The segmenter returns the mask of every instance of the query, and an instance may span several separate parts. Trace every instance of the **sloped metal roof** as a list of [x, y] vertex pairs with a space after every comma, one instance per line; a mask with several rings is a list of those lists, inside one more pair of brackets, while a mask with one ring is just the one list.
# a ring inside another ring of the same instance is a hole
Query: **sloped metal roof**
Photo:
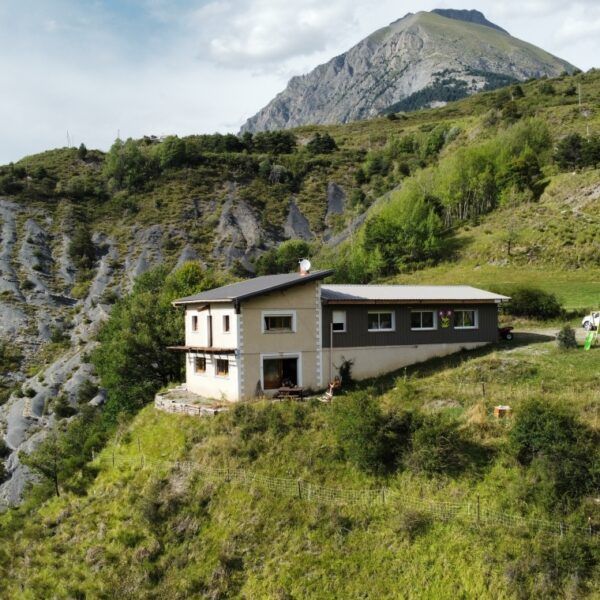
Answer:
[[413, 302], [468, 301], [494, 302], [498, 303], [509, 300], [509, 297], [465, 285], [322, 285], [321, 290], [321, 297], [324, 302], [386, 302]]
[[259, 277], [205, 291], [195, 295], [173, 301], [173, 306], [212, 302], [235, 302], [283, 289], [311, 281], [322, 279], [332, 274], [333, 270], [322, 270], [303, 275], [299, 273], [269, 275]]

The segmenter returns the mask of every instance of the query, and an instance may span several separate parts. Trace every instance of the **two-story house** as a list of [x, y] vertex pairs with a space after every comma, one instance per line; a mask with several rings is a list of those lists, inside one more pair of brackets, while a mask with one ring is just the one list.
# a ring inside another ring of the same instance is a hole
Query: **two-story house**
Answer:
[[236, 401], [274, 392], [283, 386], [295, 385], [314, 390], [322, 389], [336, 376], [342, 361], [352, 361], [352, 375], [358, 379], [374, 376], [437, 356], [484, 345], [498, 340], [498, 306], [507, 297], [467, 286], [339, 285], [323, 285], [322, 280], [333, 273], [328, 271], [264, 276], [225, 286], [175, 301], [173, 306], [185, 308], [185, 346], [176, 348], [186, 355], [186, 386], [189, 391], [206, 397]]

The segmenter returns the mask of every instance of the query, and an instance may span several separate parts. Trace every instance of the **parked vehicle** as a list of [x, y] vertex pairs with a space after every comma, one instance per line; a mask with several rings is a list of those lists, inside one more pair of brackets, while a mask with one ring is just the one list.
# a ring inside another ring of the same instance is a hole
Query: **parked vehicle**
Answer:
[[582, 321], [582, 327], [587, 331], [591, 331], [598, 330], [600, 323], [600, 312], [593, 312], [584, 317]]
[[499, 333], [501, 339], [509, 341], [513, 339], [514, 336], [512, 332], [514, 328], [512, 326], [508, 326], [506, 327], [502, 327], [498, 329]]

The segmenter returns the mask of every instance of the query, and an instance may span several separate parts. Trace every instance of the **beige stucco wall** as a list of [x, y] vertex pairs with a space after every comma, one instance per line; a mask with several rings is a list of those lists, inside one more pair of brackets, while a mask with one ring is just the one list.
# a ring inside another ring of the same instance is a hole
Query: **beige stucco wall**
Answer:
[[409, 365], [425, 361], [432, 358], [444, 356], [457, 352], [463, 349], [472, 349], [486, 345], [486, 342], [476, 342], [472, 343], [454, 343], [402, 346], [334, 348], [332, 357], [333, 373], [330, 373], [330, 349], [324, 349], [322, 355], [324, 377], [329, 380], [338, 374], [339, 367], [344, 360], [353, 360], [352, 377], [358, 380], [378, 376]]
[[[320, 339], [319, 335], [320, 323], [320, 282], [310, 281], [304, 284], [248, 300], [242, 304], [241, 311], [240, 346], [243, 360], [240, 388], [241, 397], [250, 398], [255, 396], [257, 385], [261, 380], [262, 359], [266, 357], [299, 356], [299, 384], [306, 388], [317, 389], [322, 387], [320, 372]], [[270, 311], [287, 311], [295, 313], [295, 331], [290, 333], [275, 333], [263, 332], [263, 314]]]

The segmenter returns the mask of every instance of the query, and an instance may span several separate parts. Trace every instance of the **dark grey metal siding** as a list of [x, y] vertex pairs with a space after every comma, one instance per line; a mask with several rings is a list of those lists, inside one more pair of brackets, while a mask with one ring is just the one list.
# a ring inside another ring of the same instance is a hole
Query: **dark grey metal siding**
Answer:
[[[498, 340], [498, 306], [494, 304], [482, 304], [431, 306], [421, 305], [410, 306], [406, 305], [358, 305], [354, 304], [342, 305], [325, 304], [323, 308], [323, 324], [322, 347], [330, 348], [330, 327], [333, 310], [346, 310], [346, 332], [333, 332], [333, 347], [347, 347], [410, 345], [450, 343], [493, 342]], [[416, 310], [469, 309], [477, 309], [479, 314], [478, 329], [454, 329], [453, 324], [448, 328], [442, 328], [438, 320], [438, 329], [428, 331], [411, 331], [411, 308]], [[385, 311], [388, 310], [395, 311], [395, 332], [369, 332], [367, 320], [369, 311]]]

